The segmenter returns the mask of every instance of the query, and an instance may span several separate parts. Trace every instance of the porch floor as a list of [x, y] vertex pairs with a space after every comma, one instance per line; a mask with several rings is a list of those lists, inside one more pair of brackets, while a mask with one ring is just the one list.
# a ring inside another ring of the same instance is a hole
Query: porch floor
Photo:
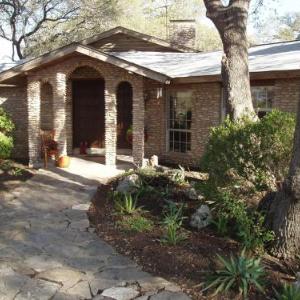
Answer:
[[66, 172], [75, 175], [83, 177], [89, 180], [103, 182], [110, 178], [118, 175], [134, 167], [133, 160], [132, 156], [128, 155], [117, 155], [117, 162], [116, 166], [105, 166], [105, 157], [97, 155], [73, 156], [71, 158], [71, 162], [69, 168], [63, 169]]

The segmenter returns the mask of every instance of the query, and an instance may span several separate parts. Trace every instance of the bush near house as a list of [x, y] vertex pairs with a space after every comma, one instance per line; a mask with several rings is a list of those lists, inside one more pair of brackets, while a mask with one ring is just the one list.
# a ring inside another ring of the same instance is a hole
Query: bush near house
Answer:
[[264, 213], [257, 211], [257, 204], [268, 192], [276, 190], [278, 184], [282, 182], [287, 173], [291, 157], [295, 124], [295, 115], [278, 111], [273, 111], [261, 120], [254, 122], [246, 118], [237, 123], [228, 119], [221, 125], [212, 129], [205, 153], [201, 161], [202, 170], [209, 173], [209, 181], [197, 186], [210, 202], [215, 217], [214, 224], [219, 233], [230, 235], [239, 240], [245, 248], [253, 250], [263, 250], [265, 244], [273, 239], [273, 234], [264, 228]]
[[3, 108], [0, 108], [0, 159], [5, 159], [9, 157], [11, 155], [11, 151], [13, 147], [13, 140], [12, 133], [15, 127], [11, 119], [7, 113], [5, 112]]

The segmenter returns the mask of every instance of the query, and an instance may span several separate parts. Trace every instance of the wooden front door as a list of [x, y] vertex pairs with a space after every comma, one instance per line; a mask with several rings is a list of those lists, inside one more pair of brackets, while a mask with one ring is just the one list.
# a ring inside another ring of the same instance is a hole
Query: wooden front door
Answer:
[[90, 148], [105, 148], [105, 125], [104, 120], [105, 114], [104, 105], [104, 81], [100, 79], [96, 80], [74, 80], [72, 85], [73, 105], [73, 144], [74, 148], [80, 147], [80, 142], [87, 142]]
[[118, 149], [132, 149], [132, 144], [126, 139], [127, 131], [131, 127], [132, 129], [132, 100], [133, 94], [131, 85], [127, 82], [123, 82], [119, 84], [117, 91], [117, 145]]

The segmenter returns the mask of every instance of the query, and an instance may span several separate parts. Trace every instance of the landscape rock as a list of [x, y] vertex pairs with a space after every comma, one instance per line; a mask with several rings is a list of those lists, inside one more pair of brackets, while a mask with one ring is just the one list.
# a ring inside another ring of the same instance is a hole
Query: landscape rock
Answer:
[[150, 297], [149, 300], [190, 300], [192, 299], [183, 293], [175, 293], [168, 291], [164, 291], [162, 292], [157, 294]]
[[184, 192], [186, 197], [191, 200], [198, 200], [200, 201], [204, 199], [204, 197], [200, 194], [198, 193], [194, 187], [190, 187], [192, 188], [187, 188]]
[[100, 295], [104, 296], [109, 297], [115, 300], [130, 300], [136, 298], [140, 294], [138, 291], [131, 287], [112, 287], [112, 288], [102, 291], [104, 292]]
[[206, 227], [211, 223], [212, 219], [212, 217], [210, 209], [207, 205], [201, 205], [197, 210], [191, 217], [190, 226], [199, 230]]
[[138, 187], [139, 181], [139, 176], [136, 174], [132, 174], [122, 179], [119, 183], [116, 189], [118, 192], [125, 193], [132, 193], [136, 191]]
[[152, 156], [151, 157], [149, 161], [149, 165], [152, 167], [157, 167], [159, 165], [158, 160], [158, 156], [154, 155]]

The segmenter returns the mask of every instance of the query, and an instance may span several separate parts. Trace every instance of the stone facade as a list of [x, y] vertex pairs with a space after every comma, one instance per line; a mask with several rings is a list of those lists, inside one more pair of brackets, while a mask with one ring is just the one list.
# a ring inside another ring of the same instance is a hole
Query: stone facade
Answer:
[[[77, 55], [66, 59], [61, 62], [39, 70], [30, 72], [27, 76], [27, 84], [20, 83], [19, 87], [0, 88], [0, 103], [11, 115], [16, 124], [14, 158], [28, 158], [33, 165], [40, 161], [40, 128], [52, 126], [49, 119], [52, 119], [61, 154], [72, 154], [73, 149], [72, 114], [72, 79], [85, 78], [103, 78], [105, 82], [105, 142], [106, 164], [114, 166], [116, 159], [117, 119], [116, 91], [120, 82], [126, 81], [131, 84], [133, 91], [133, 158], [136, 165], [142, 165], [144, 156], [149, 157], [156, 154], [161, 162], [193, 166], [197, 164], [204, 151], [210, 128], [219, 124], [221, 119], [221, 82], [174, 85], [163, 85], [158, 82], [131, 73], [107, 63], [83, 56]], [[184, 153], [168, 151], [167, 125], [168, 105], [166, 98], [169, 92], [176, 89], [192, 91], [192, 116], [191, 139], [191, 151]], [[290, 112], [295, 112], [300, 98], [300, 78], [293, 79], [274, 79], [275, 95], [273, 107]], [[144, 128], [147, 133], [147, 142], [144, 141]], [[157, 89], [163, 90], [163, 94], [158, 96]]]
[[14, 136], [15, 146], [12, 153], [13, 157], [19, 160], [23, 160], [26, 162], [28, 158], [28, 124], [27, 101], [27, 97], [26, 84], [21, 81], [17, 87], [10, 87], [0, 88], [0, 106], [2, 107], [9, 113], [15, 124], [15, 129]]
[[[53, 97], [53, 121], [55, 132], [55, 138], [59, 144], [59, 151], [61, 155], [68, 154], [72, 154], [72, 85], [71, 81], [72, 77], [87, 78], [95, 76], [95, 70], [105, 81], [105, 143], [106, 165], [114, 165], [116, 161], [116, 121], [117, 117], [116, 106], [116, 90], [119, 83], [123, 81], [127, 81], [132, 85], [133, 91], [133, 156], [135, 165], [141, 165], [144, 157], [144, 114], [143, 81], [143, 77], [130, 74], [124, 70], [106, 63], [83, 56], [78, 55], [64, 60], [63, 63], [56, 64], [30, 73], [27, 77], [28, 126], [22, 128], [28, 128], [28, 156], [30, 165], [36, 165], [40, 160], [40, 129], [42, 125], [41, 112], [43, 112], [43, 119], [49, 115], [49, 111], [41, 111], [42, 104], [46, 92], [42, 89], [45, 84], [52, 87]], [[87, 70], [90, 73], [92, 68], [92, 74], [86, 74]], [[8, 107], [7, 110], [11, 111], [13, 107]], [[24, 91], [24, 99], [27, 95]], [[20, 121], [15, 120], [16, 124]]]

